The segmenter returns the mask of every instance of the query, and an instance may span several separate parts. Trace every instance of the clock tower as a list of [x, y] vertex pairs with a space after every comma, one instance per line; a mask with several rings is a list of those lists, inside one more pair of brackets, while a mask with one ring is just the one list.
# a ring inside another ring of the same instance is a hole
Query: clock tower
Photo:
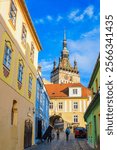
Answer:
[[51, 73], [51, 82], [54, 83], [79, 83], [80, 81], [80, 77], [77, 65], [77, 61], [75, 59], [74, 62], [74, 66], [72, 67], [69, 60], [69, 52], [67, 48], [66, 32], [64, 31], [63, 47], [63, 49], [61, 53], [61, 57], [59, 59], [59, 63], [57, 67], [56, 65], [56, 61], [54, 61], [53, 65], [53, 69]]

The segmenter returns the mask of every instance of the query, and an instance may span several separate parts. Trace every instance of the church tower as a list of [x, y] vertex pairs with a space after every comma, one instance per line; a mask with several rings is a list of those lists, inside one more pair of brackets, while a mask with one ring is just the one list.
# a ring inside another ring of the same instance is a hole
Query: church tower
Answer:
[[59, 59], [59, 63], [57, 67], [56, 65], [56, 61], [54, 61], [53, 65], [53, 69], [51, 73], [51, 82], [54, 83], [79, 83], [80, 81], [80, 77], [78, 69], [76, 60], [74, 60], [74, 66], [72, 67], [69, 60], [69, 52], [67, 48], [67, 44], [66, 33], [64, 30], [63, 48], [63, 49], [61, 53], [61, 57]]

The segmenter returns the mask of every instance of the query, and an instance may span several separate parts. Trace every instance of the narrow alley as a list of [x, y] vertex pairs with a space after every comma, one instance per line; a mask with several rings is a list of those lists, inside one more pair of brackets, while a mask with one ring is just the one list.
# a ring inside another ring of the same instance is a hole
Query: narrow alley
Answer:
[[53, 142], [49, 143], [46, 141], [42, 143], [41, 143], [38, 145], [36, 145], [31, 148], [25, 149], [28, 150], [93, 150], [92, 148], [88, 146], [87, 141], [86, 139], [82, 139], [78, 138], [75, 139], [73, 134], [70, 134], [69, 139], [69, 141], [66, 141], [65, 133], [63, 132], [60, 133], [60, 138], [58, 141], [55, 134], [55, 138], [51, 141]]

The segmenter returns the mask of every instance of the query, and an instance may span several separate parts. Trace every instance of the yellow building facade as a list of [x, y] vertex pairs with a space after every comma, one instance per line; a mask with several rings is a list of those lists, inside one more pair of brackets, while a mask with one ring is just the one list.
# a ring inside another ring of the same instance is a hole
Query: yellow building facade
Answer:
[[36, 96], [36, 80], [38, 61], [38, 51], [40, 51], [41, 47], [39, 40], [37, 36], [31, 20], [26, 7], [24, 0], [10, 0], [8, 1], [1, 1], [0, 4], [0, 150], [22, 150], [27, 147], [34, 143], [33, 139], [34, 135], [34, 107]]
[[[80, 83], [69, 83], [67, 84], [47, 84], [45, 85], [50, 98], [50, 108], [49, 112], [50, 116], [50, 119], [54, 117], [55, 119], [60, 117], [63, 120], [64, 124], [64, 130], [67, 126], [74, 127], [78, 126], [82, 127], [86, 127], [86, 124], [83, 117], [86, 110], [91, 100], [91, 93], [89, 89], [85, 87]], [[50, 121], [51, 123], [51, 120]], [[54, 126], [54, 123], [53, 124]]]

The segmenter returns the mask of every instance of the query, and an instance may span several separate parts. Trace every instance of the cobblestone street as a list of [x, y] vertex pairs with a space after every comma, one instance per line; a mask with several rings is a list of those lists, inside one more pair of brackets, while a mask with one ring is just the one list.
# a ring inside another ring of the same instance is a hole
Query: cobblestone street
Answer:
[[88, 146], [86, 139], [75, 139], [73, 134], [70, 134], [69, 141], [66, 141], [66, 138], [64, 133], [61, 133], [60, 135], [60, 139], [58, 141], [55, 136], [55, 138], [51, 143], [45, 142], [38, 145], [36, 145], [31, 148], [27, 149], [28, 150], [94, 150]]

